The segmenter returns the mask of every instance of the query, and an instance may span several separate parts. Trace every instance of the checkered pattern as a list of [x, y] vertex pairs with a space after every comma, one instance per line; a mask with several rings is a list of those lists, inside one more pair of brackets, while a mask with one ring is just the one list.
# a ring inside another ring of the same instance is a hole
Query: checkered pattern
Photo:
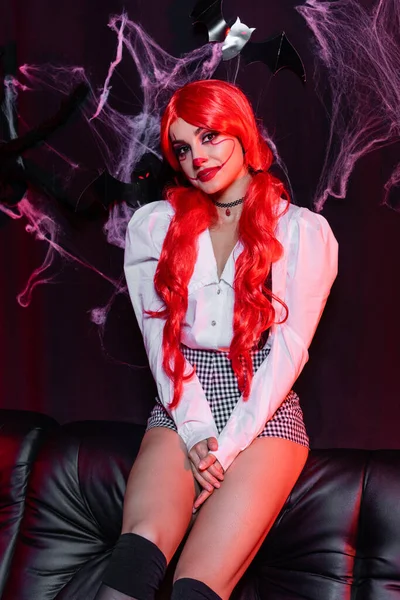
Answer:
[[[222, 430], [241, 395], [238, 386], [237, 380], [228, 357], [228, 352], [215, 352], [211, 350], [193, 349], [182, 344], [181, 349], [188, 362], [196, 367], [196, 373], [210, 405], [218, 432]], [[265, 428], [257, 437], [278, 437], [288, 439], [308, 447], [309, 441], [304, 425], [303, 416], [298, 397], [294, 391], [290, 391], [286, 398], [274, 415], [266, 424]], [[159, 426], [167, 427], [176, 431], [175, 423], [163, 406], [160, 400], [156, 398], [157, 403], [153, 409], [148, 420], [147, 429]], [[256, 350], [251, 353], [254, 373], [258, 370], [263, 361], [267, 359], [269, 352], [269, 348]]]

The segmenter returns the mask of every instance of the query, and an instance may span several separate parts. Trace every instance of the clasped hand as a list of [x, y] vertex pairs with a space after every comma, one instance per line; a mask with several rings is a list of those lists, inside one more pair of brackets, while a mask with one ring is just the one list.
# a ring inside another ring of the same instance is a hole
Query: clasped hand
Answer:
[[218, 450], [218, 442], [214, 436], [199, 442], [193, 446], [188, 454], [192, 470], [194, 477], [203, 489], [195, 501], [192, 512], [196, 512], [197, 510], [213, 492], [215, 488], [219, 488], [224, 478], [224, 471], [217, 458], [208, 452]]

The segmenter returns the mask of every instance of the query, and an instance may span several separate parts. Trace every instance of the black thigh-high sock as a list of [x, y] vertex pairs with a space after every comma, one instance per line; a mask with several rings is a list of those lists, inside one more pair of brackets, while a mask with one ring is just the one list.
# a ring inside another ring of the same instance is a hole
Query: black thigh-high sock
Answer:
[[221, 597], [217, 594], [208, 586], [203, 582], [190, 578], [183, 578], [175, 581], [172, 592], [171, 600], [221, 600]]
[[137, 600], [130, 596], [129, 596], [120, 592], [119, 591], [109, 587], [104, 584], [102, 584], [98, 591], [94, 600]]
[[102, 584], [94, 600], [153, 600], [164, 576], [167, 565], [166, 557], [154, 543], [139, 535], [132, 533], [128, 533], [120, 536], [112, 554], [110, 561], [103, 576]]

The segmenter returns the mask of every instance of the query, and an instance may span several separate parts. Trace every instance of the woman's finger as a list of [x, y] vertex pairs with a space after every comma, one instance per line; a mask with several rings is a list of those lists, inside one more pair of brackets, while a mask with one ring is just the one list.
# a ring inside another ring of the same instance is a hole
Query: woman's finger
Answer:
[[217, 460], [215, 456], [209, 453], [206, 456], [200, 460], [198, 467], [200, 471], [207, 469], [213, 465], [216, 461]]
[[201, 458], [206, 457], [209, 451], [208, 445], [206, 440], [203, 441], [199, 442], [194, 446], [194, 448], [199, 456]]
[[[223, 481], [224, 479], [224, 475], [222, 471], [222, 468], [218, 468], [218, 467], [215, 463], [212, 465], [207, 470], [207, 472], [214, 476], [216, 478], [220, 481]], [[205, 471], [201, 471], [202, 474]]]
[[204, 490], [208, 491], [210, 495], [214, 491], [214, 486], [203, 477], [197, 470], [195, 466], [192, 462], [191, 464], [191, 468], [192, 468], [193, 475], [196, 480]]
[[202, 490], [198, 497], [196, 499], [193, 506], [193, 512], [196, 512], [199, 508], [211, 495], [207, 490]]
[[218, 442], [216, 438], [214, 437], [209, 437], [207, 440], [208, 449], [211, 451], [217, 451], [218, 449]]
[[210, 470], [211, 467], [214, 473], [215, 470], [216, 471], [221, 474], [224, 475], [224, 469], [214, 455], [210, 454], [209, 453], [206, 457], [201, 459], [198, 466], [200, 471], [202, 471], [206, 469]]
[[198, 463], [191, 461], [191, 463], [198, 474], [201, 477], [214, 487], [219, 488], [220, 484], [219, 479], [207, 470], [203, 471], [200, 472], [198, 468]]
[[[223, 479], [223, 475], [221, 478], [221, 475], [217, 468], [213, 468], [207, 469], [200, 473], [199, 464], [202, 461], [197, 454], [196, 450], [193, 447], [189, 453], [190, 460], [195, 467], [199, 473], [201, 475], [210, 483], [215, 487], [219, 487], [219, 481]], [[215, 462], [215, 457], [213, 457], [213, 458]]]
[[208, 452], [208, 447], [206, 441], [201, 441], [203, 442], [199, 442], [192, 447], [188, 454], [191, 459], [197, 464], [203, 458], [207, 456]]
[[213, 465], [213, 469], [214, 468], [220, 473], [223, 475], [225, 474], [225, 471], [218, 460], [217, 459]]

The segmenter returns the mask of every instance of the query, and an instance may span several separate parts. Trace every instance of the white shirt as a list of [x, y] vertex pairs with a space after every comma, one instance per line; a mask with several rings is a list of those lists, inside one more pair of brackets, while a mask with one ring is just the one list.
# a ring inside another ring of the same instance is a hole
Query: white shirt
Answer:
[[[141, 332], [160, 400], [174, 420], [179, 434], [189, 450], [198, 442], [212, 436], [218, 439], [218, 450], [212, 452], [226, 471], [237, 455], [251, 444], [284, 400], [308, 360], [308, 349], [319, 321], [337, 271], [338, 244], [326, 219], [320, 215], [303, 208], [290, 205], [288, 211], [280, 218], [275, 232], [284, 249], [283, 256], [272, 265], [272, 285], [274, 294], [285, 302], [289, 310], [289, 317], [282, 325], [272, 325], [267, 343], [271, 352], [254, 375], [248, 400], [239, 399], [224, 428], [219, 435], [209, 405], [197, 376], [183, 384], [183, 394], [177, 407], [171, 410], [168, 406], [173, 396], [173, 384], [162, 368], [162, 336], [165, 320], [146, 316], [144, 310], [155, 311], [165, 307], [154, 289], [154, 276], [164, 239], [174, 212], [173, 207], [166, 201], [159, 201], [143, 206], [135, 212], [128, 226], [125, 253], [125, 274], [132, 303]], [[183, 328], [181, 341], [189, 347], [216, 350], [229, 347], [233, 336], [233, 322], [235, 261], [244, 248], [239, 240], [229, 258], [219, 281], [210, 234], [208, 228], [198, 237], [198, 255], [193, 274], [188, 286], [188, 308]], [[280, 321], [284, 315], [282, 305], [273, 299], [276, 321]], [[185, 373], [192, 370], [188, 362]]]

